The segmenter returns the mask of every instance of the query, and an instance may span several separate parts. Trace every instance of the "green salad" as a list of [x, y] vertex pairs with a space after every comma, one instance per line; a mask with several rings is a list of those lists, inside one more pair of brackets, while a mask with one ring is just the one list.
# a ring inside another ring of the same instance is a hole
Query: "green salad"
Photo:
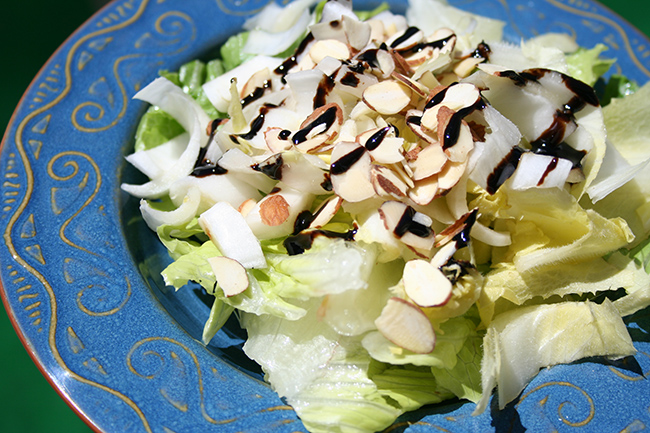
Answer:
[[405, 16], [394, 14], [384, 5], [372, 11], [354, 12], [347, 1], [298, 0], [281, 7], [272, 2], [221, 47], [221, 57], [210, 62], [192, 61], [176, 72], [166, 72], [134, 96], [151, 104], [138, 127], [134, 152], [126, 159], [150, 179], [142, 185], [124, 184], [122, 189], [139, 198], [143, 219], [169, 251], [173, 261], [163, 272], [165, 283], [180, 290], [193, 281], [215, 298], [202, 336], [206, 345], [233, 313], [249, 336], [242, 350], [262, 367], [267, 382], [290, 404], [310, 432], [376, 432], [389, 426], [403, 413], [454, 398], [475, 402], [475, 415], [484, 411], [495, 388], [500, 409], [516, 398], [540, 368], [590, 357], [623, 358], [636, 352], [622, 319], [650, 305], [650, 173], [644, 169], [650, 159], [649, 86], [639, 87], [620, 75], [602, 79], [613, 62], [601, 57], [606, 46], [580, 47], [568, 35], [546, 34], [515, 44], [503, 42], [503, 22], [462, 11], [439, 0], [411, 0]]

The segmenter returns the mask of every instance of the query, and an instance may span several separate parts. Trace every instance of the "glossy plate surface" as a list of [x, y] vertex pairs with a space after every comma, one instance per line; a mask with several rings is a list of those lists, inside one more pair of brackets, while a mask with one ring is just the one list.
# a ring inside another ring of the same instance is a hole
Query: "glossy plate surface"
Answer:
[[[168, 260], [165, 252], [138, 218], [136, 201], [121, 192], [118, 185], [137, 176], [124, 162], [123, 156], [130, 151], [137, 122], [146, 107], [130, 97], [157, 76], [159, 69], [175, 69], [192, 58], [212, 58], [216, 47], [239, 29], [246, 18], [264, 6], [266, 0], [252, 2], [224, 0], [184, 1], [116, 0], [79, 29], [47, 63], [22, 100], [5, 135], [0, 156], [2, 182], [2, 226], [6, 245], [0, 249], [1, 276], [5, 303], [28, 350], [66, 398], [98, 431], [167, 432], [219, 431], [276, 432], [306, 431], [296, 416], [261, 379], [260, 370], [240, 353], [242, 337], [233, 323], [206, 348], [198, 340], [209, 308], [191, 288], [175, 293], [164, 287], [158, 273]], [[470, 417], [474, 405], [455, 403], [426, 408], [399, 421], [390, 431], [532, 431], [637, 431], [650, 425], [650, 382], [639, 375], [650, 371], [650, 338], [646, 311], [627, 320], [639, 352], [633, 365], [606, 365], [601, 362], [583, 362], [542, 371], [514, 404], [500, 412], [488, 411], [480, 417]], [[607, 55], [618, 59], [617, 68], [642, 84], [650, 78], [650, 40], [597, 3], [583, 0], [480, 0], [451, 1], [452, 4], [507, 21], [507, 36], [511, 41], [549, 31], [573, 33], [580, 44], [589, 47], [600, 41], [611, 47]], [[396, 11], [404, 10], [404, 2], [394, 2]], [[354, 4], [361, 9], [369, 2], [358, 1]]]

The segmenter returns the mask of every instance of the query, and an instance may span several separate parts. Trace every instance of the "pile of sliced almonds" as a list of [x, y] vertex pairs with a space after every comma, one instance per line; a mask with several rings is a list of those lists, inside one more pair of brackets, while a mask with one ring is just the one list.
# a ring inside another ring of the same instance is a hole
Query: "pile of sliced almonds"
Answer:
[[[520, 129], [488, 103], [483, 94], [493, 82], [500, 88], [545, 97], [545, 88], [532, 77], [488, 68], [474, 74], [488, 59], [489, 47], [483, 43], [472, 52], [456, 49], [457, 36], [447, 28], [429, 34], [408, 25], [403, 17], [385, 11], [363, 23], [339, 2], [326, 2], [322, 21], [312, 25], [293, 56], [286, 59], [258, 56], [204, 85], [205, 93], [215, 107], [230, 117], [208, 125], [209, 140], [193, 167], [208, 167], [213, 174], [200, 176], [190, 188], [209, 189], [207, 177], [226, 176], [231, 185], [219, 184], [220, 191], [250, 189], [263, 193], [243, 198], [235, 193], [221, 199], [202, 193], [201, 203], [184, 201], [182, 206], [214, 207], [201, 215], [200, 224], [228, 259], [217, 258], [210, 262], [227, 297], [243, 292], [248, 284], [244, 269], [266, 266], [258, 241], [312, 232], [326, 225], [341, 208], [348, 211], [373, 209], [380, 216], [384, 230], [414, 256], [406, 263], [402, 280], [405, 297], [390, 300], [375, 325], [386, 338], [402, 348], [423, 354], [432, 351], [436, 340], [431, 323], [423, 310], [443, 306], [453, 295], [454, 282], [442, 271], [458, 250], [466, 246], [473, 226], [479, 226], [476, 210], [468, 209], [465, 198], [468, 179], [494, 193], [514, 172], [519, 162], [512, 157], [534, 152], [523, 147]], [[581, 168], [578, 160], [564, 165], [566, 176], [549, 176], [563, 156], [549, 156], [542, 169], [537, 186], [563, 186]], [[561, 97], [573, 100], [578, 97], [562, 74], [545, 70], [550, 87], [566, 84]], [[436, 200], [459, 195], [461, 204], [437, 213]], [[552, 125], [558, 112], [552, 108], [569, 102], [549, 99], [547, 118], [539, 123]], [[484, 242], [490, 229], [484, 226], [475, 232]], [[312, 208], [315, 198], [326, 196], [317, 210]], [[507, 235], [497, 234], [501, 246], [508, 243]], [[558, 178], [553, 185], [543, 184], [546, 178]], [[524, 136], [531, 144], [541, 137]], [[576, 127], [569, 114], [570, 134]], [[306, 211], [312, 218], [299, 224]]]

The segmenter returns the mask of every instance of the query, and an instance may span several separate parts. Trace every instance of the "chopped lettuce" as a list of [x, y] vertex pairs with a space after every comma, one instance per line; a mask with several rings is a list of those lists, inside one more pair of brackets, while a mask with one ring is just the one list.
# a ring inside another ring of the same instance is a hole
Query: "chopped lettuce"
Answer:
[[607, 300], [601, 304], [586, 302], [569, 302], [520, 308], [506, 312], [496, 317], [489, 327], [484, 340], [484, 352], [482, 366], [483, 396], [474, 413], [480, 413], [486, 408], [493, 386], [497, 386], [499, 407], [503, 408], [509, 402], [516, 398], [526, 385], [537, 373], [540, 368], [563, 363], [568, 363], [587, 357], [602, 356], [617, 358], [633, 355], [636, 351], [622, 319], [613, 304]]
[[597, 82], [597, 80], [605, 74], [615, 62], [615, 59], [604, 59], [599, 56], [608, 49], [606, 45], [602, 44], [598, 44], [590, 49], [580, 48], [575, 52], [567, 56], [568, 72], [571, 76], [592, 86]]

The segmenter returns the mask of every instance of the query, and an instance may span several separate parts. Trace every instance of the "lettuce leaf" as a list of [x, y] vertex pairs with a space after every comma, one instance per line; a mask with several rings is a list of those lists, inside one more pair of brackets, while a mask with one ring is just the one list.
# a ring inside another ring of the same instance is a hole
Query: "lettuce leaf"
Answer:
[[593, 87], [597, 80], [606, 73], [615, 62], [615, 59], [604, 59], [599, 56], [609, 48], [603, 44], [598, 44], [590, 49], [582, 47], [575, 52], [567, 56], [568, 72], [570, 76], [588, 84]]
[[537, 373], [540, 368], [563, 363], [569, 363], [582, 358], [597, 356], [616, 358], [632, 355], [636, 352], [626, 327], [613, 304], [607, 300], [601, 304], [589, 302], [569, 302], [520, 308], [498, 315], [490, 325], [484, 338], [484, 347], [485, 351], [482, 363], [483, 396], [474, 413], [480, 413], [486, 408], [493, 386], [497, 384], [499, 407], [501, 408], [514, 399]]

